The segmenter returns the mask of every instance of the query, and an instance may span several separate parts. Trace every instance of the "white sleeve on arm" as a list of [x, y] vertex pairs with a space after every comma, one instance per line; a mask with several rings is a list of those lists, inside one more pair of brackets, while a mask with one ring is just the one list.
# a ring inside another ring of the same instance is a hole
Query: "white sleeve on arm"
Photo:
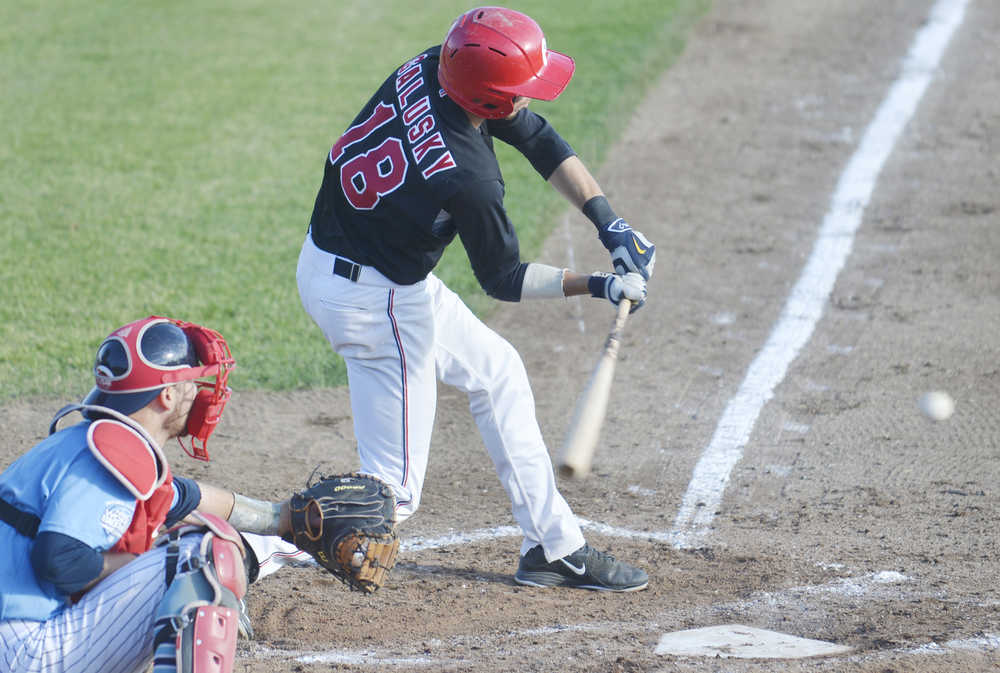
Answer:
[[521, 299], [536, 299], [559, 298], [564, 297], [563, 278], [566, 270], [538, 263], [529, 263], [525, 271], [521, 292]]

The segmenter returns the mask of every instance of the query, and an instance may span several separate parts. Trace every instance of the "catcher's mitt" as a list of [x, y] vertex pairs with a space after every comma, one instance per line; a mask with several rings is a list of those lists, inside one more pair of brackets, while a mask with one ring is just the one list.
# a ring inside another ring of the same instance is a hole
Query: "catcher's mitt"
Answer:
[[353, 589], [371, 593], [378, 589], [395, 563], [399, 542], [395, 529], [395, 498], [389, 486], [373, 476], [355, 474], [324, 477], [301, 492], [294, 494], [290, 501], [292, 532], [289, 541], [313, 556], [318, 563]]

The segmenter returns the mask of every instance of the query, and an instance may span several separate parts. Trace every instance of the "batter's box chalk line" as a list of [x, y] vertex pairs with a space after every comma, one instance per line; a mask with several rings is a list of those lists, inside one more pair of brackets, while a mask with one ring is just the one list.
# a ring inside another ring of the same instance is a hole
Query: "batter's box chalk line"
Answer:
[[[519, 526], [503, 526], [499, 527], [462, 532], [449, 533], [432, 537], [415, 537], [401, 541], [400, 550], [404, 552], [422, 551], [509, 537], [518, 537], [524, 534]], [[638, 540], [673, 543], [676, 538], [674, 533], [641, 531], [618, 527], [577, 517], [578, 522], [582, 529], [592, 531], [604, 536]]]

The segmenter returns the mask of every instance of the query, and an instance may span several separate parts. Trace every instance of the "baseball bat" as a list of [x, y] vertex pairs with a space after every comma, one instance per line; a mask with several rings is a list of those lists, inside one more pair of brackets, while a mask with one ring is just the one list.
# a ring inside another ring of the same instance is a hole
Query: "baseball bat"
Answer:
[[619, 304], [617, 314], [598, 361], [593, 370], [589, 381], [577, 402], [572, 419], [566, 434], [558, 462], [559, 473], [563, 476], [574, 478], [582, 478], [590, 472], [591, 465], [606, 413], [622, 334], [632, 303], [624, 297]]

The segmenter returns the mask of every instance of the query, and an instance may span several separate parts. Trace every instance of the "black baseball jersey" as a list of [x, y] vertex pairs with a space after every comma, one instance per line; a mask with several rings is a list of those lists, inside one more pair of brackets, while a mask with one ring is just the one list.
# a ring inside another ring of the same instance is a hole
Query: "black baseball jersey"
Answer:
[[428, 276], [457, 232], [461, 239], [479, 283], [488, 294], [500, 299], [519, 300], [525, 265], [520, 262], [517, 236], [503, 206], [504, 183], [491, 141], [495, 137], [517, 148], [545, 180], [573, 151], [545, 119], [525, 108], [510, 120], [487, 120], [477, 129], [470, 122], [463, 109], [449, 99], [437, 81], [439, 46], [434, 46], [404, 64], [384, 82], [329, 153], [310, 224], [313, 240], [322, 249], [374, 267], [397, 284], [412, 284]]

